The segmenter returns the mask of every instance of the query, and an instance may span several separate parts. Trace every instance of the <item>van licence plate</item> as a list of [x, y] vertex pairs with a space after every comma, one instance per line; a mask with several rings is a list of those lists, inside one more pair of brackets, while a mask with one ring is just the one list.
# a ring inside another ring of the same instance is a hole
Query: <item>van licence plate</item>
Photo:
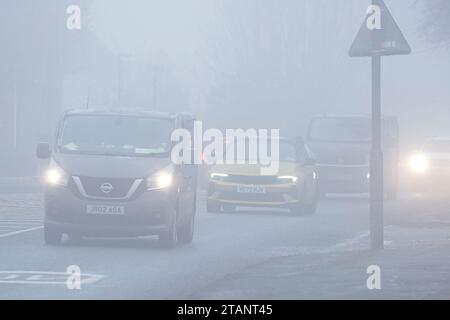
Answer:
[[238, 193], [257, 194], [264, 194], [266, 193], [266, 189], [264, 186], [256, 185], [243, 185], [237, 187], [237, 191]]
[[102, 205], [87, 205], [87, 214], [111, 215], [124, 215], [125, 210], [124, 206], [120, 206]]
[[328, 179], [333, 180], [345, 181], [349, 181], [353, 180], [353, 176], [350, 174], [329, 174], [328, 177]]

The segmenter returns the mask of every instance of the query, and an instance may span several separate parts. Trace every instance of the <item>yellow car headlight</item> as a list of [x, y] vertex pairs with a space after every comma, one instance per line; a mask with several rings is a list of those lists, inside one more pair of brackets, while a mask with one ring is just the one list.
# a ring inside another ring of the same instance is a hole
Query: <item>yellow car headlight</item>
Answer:
[[281, 181], [287, 183], [296, 183], [298, 181], [298, 177], [294, 176], [278, 176], [277, 178]]

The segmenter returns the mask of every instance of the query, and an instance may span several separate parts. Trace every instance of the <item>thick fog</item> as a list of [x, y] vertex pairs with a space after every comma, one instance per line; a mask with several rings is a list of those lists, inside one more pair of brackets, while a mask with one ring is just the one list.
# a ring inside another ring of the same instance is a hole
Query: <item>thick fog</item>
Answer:
[[[240, 313], [231, 309], [241, 304], [191, 308], [196, 299], [407, 299], [448, 298], [450, 283], [450, 196], [450, 0], [0, 0], [0, 299], [193, 299], [191, 304], [176, 302], [178, 316], [231, 315], [279, 315], [275, 305], [247, 305]], [[356, 35], [361, 34], [368, 51], [365, 58], [350, 57]], [[379, 112], [378, 67], [381, 58], [381, 116]], [[402, 31], [397, 31], [389, 10]], [[403, 42], [402, 32], [412, 50]]]
[[[302, 135], [309, 116], [319, 113], [370, 113], [370, 59], [352, 59], [346, 53], [363, 20], [367, 1], [301, 0], [271, 1], [215, 1], [199, 0], [187, 1], [107, 0], [85, 1], [22, 1], [2, 1], [0, 36], [2, 40], [0, 101], [2, 106], [2, 144], [20, 154], [30, 154], [36, 141], [49, 138], [59, 113], [67, 108], [144, 108], [168, 111], [190, 111], [214, 127], [253, 127], [280, 128], [283, 135]], [[383, 113], [398, 115], [401, 127], [403, 146], [421, 144], [421, 140], [431, 135], [449, 134], [446, 121], [450, 99], [450, 61], [446, 48], [431, 41], [424, 30], [424, 1], [403, 0], [387, 2], [413, 49], [412, 55], [383, 58]], [[72, 3], [81, 7], [81, 30], [67, 30], [65, 26], [68, 15], [66, 9]], [[14, 167], [14, 159], [8, 159], [3, 167]], [[20, 166], [30, 173], [33, 165]]]
[[[142, 65], [160, 66], [161, 81], [156, 80], [161, 100], [144, 101], [146, 106], [159, 109], [182, 109], [187, 107], [215, 126], [272, 127], [281, 128], [288, 135], [302, 133], [309, 116], [319, 113], [370, 112], [370, 59], [351, 59], [347, 54], [350, 45], [363, 20], [366, 2], [357, 0], [349, 1], [284, 1], [282, 5], [276, 1], [169, 1], [162, 5], [160, 1], [135, 1], [125, 4], [122, 0], [110, 1], [98, 1], [91, 7], [92, 31], [117, 55], [124, 55], [124, 72], [128, 72], [125, 86], [131, 91], [123, 93], [129, 96], [139, 89], [149, 95], [155, 88], [150, 85], [152, 73]], [[385, 58], [383, 62], [383, 107], [385, 114], [399, 115], [403, 135], [412, 143], [423, 135], [448, 134], [445, 116], [450, 97], [448, 86], [450, 79], [448, 52], [427, 41], [421, 27], [424, 19], [423, 6], [419, 1], [402, 0], [388, 2], [388, 4], [414, 50], [410, 56]], [[171, 86], [170, 93], [179, 97], [178, 101], [167, 100], [164, 89]], [[149, 77], [148, 83], [131, 84], [138, 77]], [[126, 104], [136, 104], [134, 100]]]

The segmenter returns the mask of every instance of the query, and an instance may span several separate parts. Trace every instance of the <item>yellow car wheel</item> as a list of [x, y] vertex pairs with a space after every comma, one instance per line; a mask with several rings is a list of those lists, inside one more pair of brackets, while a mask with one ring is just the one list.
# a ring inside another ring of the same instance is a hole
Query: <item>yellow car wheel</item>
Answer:
[[227, 213], [234, 213], [236, 210], [236, 206], [232, 205], [227, 205], [223, 206], [223, 211]]

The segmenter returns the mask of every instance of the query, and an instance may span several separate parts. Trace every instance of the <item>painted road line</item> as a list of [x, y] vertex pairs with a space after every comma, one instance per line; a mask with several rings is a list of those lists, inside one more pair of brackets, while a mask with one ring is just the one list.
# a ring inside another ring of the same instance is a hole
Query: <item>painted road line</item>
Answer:
[[17, 221], [32, 222], [36, 222], [44, 220], [42, 218], [26, 219], [21, 219], [23, 218], [18, 219], [16, 216], [15, 218], [5, 219], [0, 219], [0, 222], [8, 222]]
[[11, 228], [5, 227], [0, 226], [0, 233], [4, 234], [5, 233], [10, 233], [16, 231], [27, 230], [36, 227], [43, 227], [41, 226], [30, 226], [26, 228], [10, 227]]
[[38, 221], [34, 222], [0, 222], [0, 226], [31, 226], [42, 225], [44, 221]]
[[[65, 272], [32, 271], [0, 271], [0, 284], [22, 284], [45, 285], [67, 285], [67, 279], [73, 274]], [[80, 284], [93, 284], [105, 278], [105, 275], [98, 274], [94, 274], [80, 273]]]
[[43, 226], [38, 226], [40, 227], [37, 227], [21, 230], [8, 233], [4, 234], [0, 234], [0, 238], [4, 238], [20, 234], [37, 230], [42, 229], [43, 229]]
[[44, 220], [41, 220], [37, 221], [0, 221], [0, 225], [5, 224], [5, 225], [10, 224], [15, 224], [19, 223], [26, 224], [41, 224], [45, 221]]
[[19, 224], [26, 225], [32, 225], [41, 224], [45, 221], [43, 220], [39, 220], [41, 221], [10, 221], [6, 222], [4, 221], [0, 221], [0, 225], [15, 225]]
[[20, 230], [29, 229], [33, 227], [38, 227], [36, 226], [19, 227], [15, 226], [0, 226], [0, 232], [8, 232]]
[[22, 223], [26, 224], [27, 223], [40, 223], [45, 219], [33, 220], [28, 220], [16, 219], [14, 220], [0, 220], [0, 224], [3, 223]]

